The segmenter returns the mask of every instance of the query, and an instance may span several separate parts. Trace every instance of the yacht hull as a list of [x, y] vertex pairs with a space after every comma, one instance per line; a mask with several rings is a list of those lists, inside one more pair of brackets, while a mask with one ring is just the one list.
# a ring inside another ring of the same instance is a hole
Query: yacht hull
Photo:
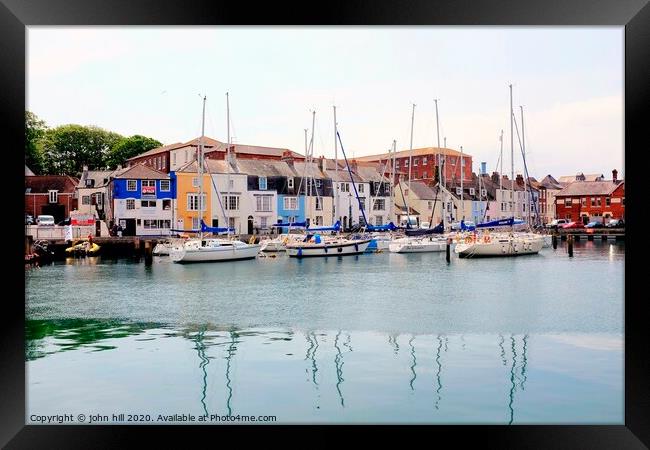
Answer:
[[319, 244], [301, 243], [287, 244], [286, 249], [289, 256], [298, 258], [311, 257], [321, 257], [340, 256], [357, 255], [365, 252], [370, 243], [370, 240], [363, 240], [359, 241], [338, 243], [323, 243]]

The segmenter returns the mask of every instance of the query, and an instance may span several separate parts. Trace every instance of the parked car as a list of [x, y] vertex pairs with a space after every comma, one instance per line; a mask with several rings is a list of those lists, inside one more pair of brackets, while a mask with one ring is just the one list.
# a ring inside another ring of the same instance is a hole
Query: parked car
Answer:
[[604, 226], [602, 222], [596, 221], [592, 221], [585, 225], [585, 228], [600, 228]]
[[545, 226], [551, 229], [556, 229], [568, 223], [569, 223], [569, 221], [565, 219], [555, 219]]
[[34, 219], [32, 215], [25, 214], [25, 224], [28, 225], [33, 225], [34, 223]]
[[40, 226], [53, 226], [55, 225], [55, 221], [53, 216], [51, 215], [39, 215], [36, 220], [36, 224]]
[[585, 228], [584, 224], [580, 221], [572, 221], [562, 226], [563, 229], [581, 229]]
[[607, 228], [622, 228], [626, 225], [624, 225], [624, 221], [621, 219], [611, 219], [606, 225]]

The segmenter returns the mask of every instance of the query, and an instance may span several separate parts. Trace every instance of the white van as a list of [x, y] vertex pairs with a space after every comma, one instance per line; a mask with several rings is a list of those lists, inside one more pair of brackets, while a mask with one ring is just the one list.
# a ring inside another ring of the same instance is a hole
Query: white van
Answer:
[[55, 225], [55, 221], [53, 216], [51, 215], [39, 215], [36, 220], [36, 224], [40, 226], [53, 226]]

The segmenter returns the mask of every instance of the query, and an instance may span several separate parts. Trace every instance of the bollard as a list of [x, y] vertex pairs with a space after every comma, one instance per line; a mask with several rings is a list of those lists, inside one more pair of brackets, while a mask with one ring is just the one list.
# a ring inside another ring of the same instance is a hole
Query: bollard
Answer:
[[450, 254], [451, 242], [451, 238], [449, 238], [447, 239], [446, 252], [446, 259], [447, 263], [450, 263]]
[[153, 257], [153, 253], [152, 255], [153, 248], [152, 244], [150, 240], [146, 240], [144, 243], [144, 252], [145, 266], [150, 266], [152, 265]]
[[571, 235], [569, 236], [568, 237], [568, 251], [569, 257], [573, 257], [573, 242], [574, 244], [573, 236]]
[[557, 237], [558, 239], [557, 233], [554, 233], [552, 236], [552, 245], [553, 249], [557, 249]]

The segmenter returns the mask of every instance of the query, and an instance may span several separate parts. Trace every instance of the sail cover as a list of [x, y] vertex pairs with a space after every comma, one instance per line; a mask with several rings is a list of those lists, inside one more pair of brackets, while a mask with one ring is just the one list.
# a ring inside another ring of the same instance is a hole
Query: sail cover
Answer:
[[434, 234], [440, 234], [444, 233], [444, 228], [442, 223], [435, 226], [437, 227], [426, 229], [408, 229], [404, 231], [407, 236], [420, 236]]
[[339, 231], [341, 227], [341, 225], [340, 221], [338, 221], [333, 225], [335, 226], [327, 227], [310, 227], [306, 229], [309, 231]]
[[290, 223], [276, 223], [271, 225], [271, 226], [276, 227], [286, 227], [301, 228], [305, 228], [306, 226], [306, 222], [294, 222]]
[[215, 233], [234, 232], [234, 228], [212, 227], [207, 226], [203, 220], [201, 220], [201, 232]]
[[477, 228], [489, 228], [505, 226], [511, 226], [515, 223], [514, 218], [510, 218], [508, 219], [504, 219], [487, 222], [476, 225]]
[[368, 225], [366, 229], [369, 231], [393, 231], [397, 229], [393, 222], [390, 222], [390, 223], [386, 225], [382, 225], [378, 226]]

